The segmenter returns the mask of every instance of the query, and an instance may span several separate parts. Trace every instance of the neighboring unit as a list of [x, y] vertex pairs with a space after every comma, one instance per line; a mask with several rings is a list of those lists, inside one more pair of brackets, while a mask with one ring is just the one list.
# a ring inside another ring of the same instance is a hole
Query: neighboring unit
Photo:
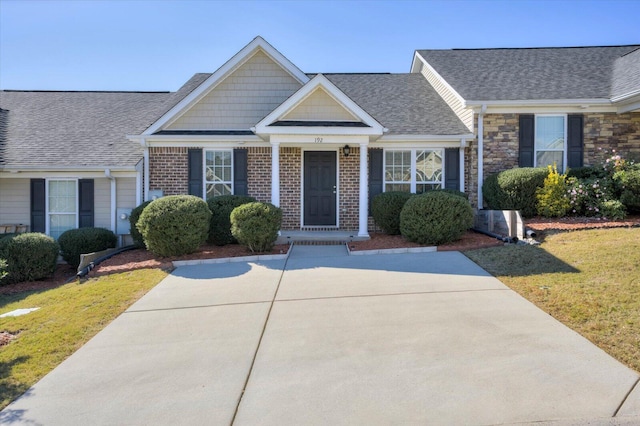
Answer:
[[283, 208], [283, 230], [348, 230], [364, 238], [373, 226], [369, 213], [370, 198], [385, 190], [420, 192], [446, 187], [467, 192], [474, 206], [482, 205], [481, 183], [485, 175], [518, 166], [543, 166], [556, 162], [560, 169], [592, 164], [602, 155], [600, 149], [640, 154], [640, 46], [521, 49], [417, 50], [409, 74], [305, 74], [259, 36], [212, 74], [197, 74], [175, 93], [0, 91], [0, 223], [27, 223], [31, 230], [57, 236], [66, 229], [82, 226], [102, 226], [127, 235], [127, 222], [119, 218], [145, 199], [172, 194], [193, 194], [204, 198], [225, 194], [244, 194]]

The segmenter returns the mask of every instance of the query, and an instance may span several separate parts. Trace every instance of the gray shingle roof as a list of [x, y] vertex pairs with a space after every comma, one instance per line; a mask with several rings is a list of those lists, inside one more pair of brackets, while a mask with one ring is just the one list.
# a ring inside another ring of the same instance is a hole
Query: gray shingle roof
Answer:
[[0, 91], [0, 108], [9, 111], [0, 113], [0, 129], [5, 128], [5, 132], [0, 132], [0, 166], [57, 167], [132, 167], [142, 158], [142, 149], [140, 145], [127, 139], [126, 134], [139, 134], [184, 97], [206, 78], [209, 74], [197, 74], [176, 92], [57, 92], [35, 91]]
[[621, 96], [636, 91], [640, 90], [640, 46], [639, 48], [619, 58], [615, 62], [613, 72], [612, 92], [611, 97]]
[[[609, 99], [613, 92], [614, 63], [624, 55], [640, 47], [640, 45], [624, 46], [552, 48], [469, 49], [437, 50], [417, 50], [420, 55], [466, 100], [525, 100], [548, 99]], [[640, 86], [640, 82], [632, 75], [623, 85]]]
[[388, 134], [427, 135], [454, 135], [470, 133], [467, 128], [442, 99], [420, 74], [326, 74], [325, 76], [356, 103], [385, 127], [389, 129]]

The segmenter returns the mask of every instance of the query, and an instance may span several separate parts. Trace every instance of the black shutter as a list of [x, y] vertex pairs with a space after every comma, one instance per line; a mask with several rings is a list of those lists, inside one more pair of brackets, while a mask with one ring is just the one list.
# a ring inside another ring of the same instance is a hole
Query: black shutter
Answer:
[[245, 149], [234, 149], [233, 153], [234, 185], [234, 195], [248, 195], [248, 165], [247, 160], [248, 151]]
[[524, 114], [519, 115], [519, 167], [534, 167], [534, 115]]
[[88, 227], [94, 227], [94, 179], [80, 179], [78, 184], [79, 200], [79, 228]]
[[368, 190], [369, 196], [368, 205], [369, 215], [371, 215], [371, 211], [372, 199], [383, 191], [383, 149], [371, 149], [369, 152], [369, 177]]
[[459, 148], [446, 148], [445, 151], [445, 188], [447, 189], [460, 190], [460, 182], [459, 178], [460, 174], [459, 165]]
[[44, 233], [46, 228], [46, 213], [45, 190], [45, 179], [31, 179], [30, 186], [30, 228], [31, 232], [39, 232]]
[[202, 149], [188, 149], [188, 194], [203, 197], [203, 181], [204, 177], [203, 172], [203, 166]]
[[568, 162], [567, 167], [570, 168], [583, 167], [583, 115], [568, 115], [567, 139], [568, 137], [567, 146], [567, 158]]

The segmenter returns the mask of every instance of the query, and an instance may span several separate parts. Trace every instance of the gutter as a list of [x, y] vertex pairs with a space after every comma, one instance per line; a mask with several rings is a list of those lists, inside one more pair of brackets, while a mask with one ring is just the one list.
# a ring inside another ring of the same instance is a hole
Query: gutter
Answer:
[[483, 207], [483, 197], [482, 186], [484, 178], [483, 167], [483, 122], [484, 114], [487, 108], [487, 104], [483, 104], [480, 111], [478, 115], [478, 178], [478, 186], [477, 190], [478, 196], [478, 210], [481, 210]]
[[143, 154], [143, 164], [144, 168], [143, 181], [144, 186], [143, 195], [143, 202], [147, 200], [149, 196], [150, 180], [149, 151], [149, 147], [144, 137], [141, 137], [139, 141], [141, 145], [142, 145], [144, 149]]
[[110, 216], [111, 230], [116, 234], [116, 205], [117, 193], [116, 188], [117, 190], [116, 178], [111, 174], [111, 170], [108, 168], [104, 170], [105, 177], [110, 180]]

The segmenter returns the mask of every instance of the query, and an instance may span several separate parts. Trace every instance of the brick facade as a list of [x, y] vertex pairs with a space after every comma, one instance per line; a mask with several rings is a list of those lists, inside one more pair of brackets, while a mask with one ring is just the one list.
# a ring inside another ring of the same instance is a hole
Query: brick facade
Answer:
[[280, 147], [280, 206], [283, 212], [282, 230], [295, 230], [300, 229], [301, 207], [301, 167], [302, 163], [301, 148], [285, 147]]
[[248, 150], [247, 160], [248, 170], [248, 194], [253, 197], [258, 201], [263, 202], [271, 202], [271, 147], [250, 147]]
[[360, 147], [352, 147], [349, 157], [345, 157], [340, 150], [338, 151], [339, 165], [339, 200], [338, 204], [339, 214], [339, 228], [342, 230], [358, 230], [359, 224], [359, 188], [360, 158]]
[[179, 195], [188, 193], [188, 148], [184, 147], [149, 147], [149, 172], [150, 176], [149, 185], [149, 190], [162, 190], [164, 195]]

